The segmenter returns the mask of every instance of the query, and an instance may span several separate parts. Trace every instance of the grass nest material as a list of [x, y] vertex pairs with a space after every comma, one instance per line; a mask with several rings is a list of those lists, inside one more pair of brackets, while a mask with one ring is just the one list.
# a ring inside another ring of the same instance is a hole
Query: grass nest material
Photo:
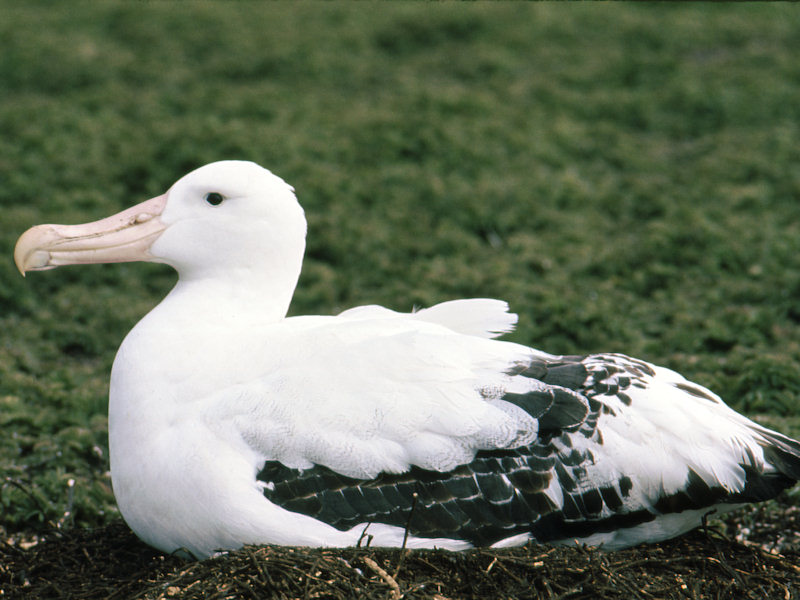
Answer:
[[329, 549], [290, 548], [270, 546], [248, 547], [209, 560], [194, 562], [159, 554], [139, 541], [121, 521], [96, 530], [78, 529], [54, 531], [34, 541], [11, 538], [0, 546], [0, 598], [137, 599], [212, 599], [281, 598], [292, 599], [509, 598], [586, 599], [715, 598], [790, 599], [800, 597], [800, 544], [796, 543], [800, 514], [790, 506], [774, 503], [730, 517], [713, 528], [705, 527], [673, 541], [608, 553], [593, 548], [529, 546], [506, 550], [480, 549], [462, 553], [369, 548]]

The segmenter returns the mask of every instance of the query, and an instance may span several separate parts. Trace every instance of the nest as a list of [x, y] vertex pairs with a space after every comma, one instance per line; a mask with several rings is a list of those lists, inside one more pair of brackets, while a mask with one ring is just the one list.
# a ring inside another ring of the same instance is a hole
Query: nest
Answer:
[[[18, 536], [0, 545], [0, 598], [139, 599], [228, 599], [267, 598], [308, 599], [493, 598], [597, 599], [731, 598], [786, 599], [800, 598], [800, 545], [796, 544], [799, 511], [786, 506], [769, 514], [767, 522], [757, 508], [714, 529], [705, 528], [669, 542], [608, 553], [593, 548], [528, 546], [514, 549], [478, 549], [462, 553], [369, 548], [327, 549], [292, 548], [268, 546], [248, 547], [207, 560], [194, 562], [160, 554], [139, 542], [121, 521], [96, 530], [74, 529], [54, 532], [27, 542]], [[767, 549], [764, 544], [782, 540], [783, 547]]]

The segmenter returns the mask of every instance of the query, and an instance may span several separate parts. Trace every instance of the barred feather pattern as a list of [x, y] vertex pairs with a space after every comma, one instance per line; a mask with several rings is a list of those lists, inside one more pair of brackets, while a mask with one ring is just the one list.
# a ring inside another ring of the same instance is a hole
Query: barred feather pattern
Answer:
[[[663, 515], [701, 510], [720, 503], [734, 504], [767, 498], [793, 483], [792, 477], [777, 470], [766, 469], [753, 451], [745, 452], [743, 485], [733, 490], [700, 474], [687, 464], [683, 483], [676, 489], [662, 489], [653, 498], [646, 495], [649, 484], [640, 482], [641, 475], [608, 468], [599, 455], [605, 451], [601, 422], [609, 425], [621, 418], [658, 376], [657, 367], [620, 355], [609, 354], [588, 356], [539, 357], [526, 364], [519, 364], [509, 373], [539, 380], [547, 386], [525, 394], [506, 394], [502, 400], [518, 405], [540, 421], [537, 441], [519, 448], [478, 451], [473, 461], [445, 473], [415, 468], [399, 474], [383, 474], [369, 481], [349, 478], [320, 465], [306, 470], [290, 469], [275, 461], [267, 462], [259, 474], [268, 500], [289, 510], [309, 515], [342, 530], [373, 522], [408, 528], [409, 534], [420, 537], [461, 539], [475, 546], [489, 546], [520, 535], [539, 542], [557, 542], [575, 538], [580, 539], [653, 522]], [[675, 392], [733, 413], [710, 391], [686, 381], [669, 382]], [[774, 437], [760, 442], [770, 453], [792, 458], [787, 461], [797, 469], [797, 445], [791, 439]], [[681, 377], [664, 369], [665, 374]]]

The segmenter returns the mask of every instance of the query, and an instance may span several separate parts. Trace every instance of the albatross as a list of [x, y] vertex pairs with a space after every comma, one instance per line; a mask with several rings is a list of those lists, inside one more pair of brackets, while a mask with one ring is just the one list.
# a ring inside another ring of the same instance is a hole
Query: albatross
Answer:
[[457, 550], [480, 546], [581, 543], [614, 549], [671, 538], [698, 526], [706, 515], [774, 497], [800, 479], [800, 443], [737, 414], [715, 394], [670, 370], [619, 354], [559, 356], [496, 338], [512, 330], [518, 319], [502, 300], [458, 299], [406, 314], [378, 306], [360, 306], [333, 316], [286, 316], [305, 255], [306, 219], [290, 184], [251, 161], [222, 161], [203, 166], [178, 180], [166, 193], [102, 220], [80, 225], [38, 225], [18, 239], [14, 258], [21, 273], [72, 264], [136, 261], [167, 263], [179, 273], [175, 287], [124, 339], [112, 367], [109, 400], [109, 443], [113, 490], [123, 518], [141, 540], [165, 552], [184, 551], [199, 559], [247, 544], [342, 547], [370, 540], [373, 545]]

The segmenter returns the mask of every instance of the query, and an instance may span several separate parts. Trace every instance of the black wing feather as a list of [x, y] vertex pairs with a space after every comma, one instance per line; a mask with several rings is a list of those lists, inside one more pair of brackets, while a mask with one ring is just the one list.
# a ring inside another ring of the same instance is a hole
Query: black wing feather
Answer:
[[[264, 494], [270, 501], [290, 511], [306, 514], [343, 531], [371, 521], [406, 528], [414, 537], [463, 539], [476, 546], [490, 545], [514, 535], [526, 533], [539, 543], [587, 536], [652, 521], [660, 514], [707, 507], [721, 501], [740, 502], [770, 497], [793, 483], [800, 474], [800, 444], [778, 435], [767, 451], [782, 473], [766, 475], [750, 468], [744, 490], [735, 495], [707, 483], [691, 469], [683, 490], [658, 500], [654, 506], [631, 510], [624, 503], [637, 483], [624, 475], [612, 484], [595, 487], [588, 485], [587, 473], [595, 459], [585, 444], [572, 444], [576, 436], [587, 438], [600, 445], [604, 442], [597, 424], [602, 415], [615, 415], [615, 406], [631, 404], [630, 388], [646, 388], [648, 378], [656, 375], [649, 364], [619, 355], [598, 355], [587, 357], [570, 356], [538, 359], [517, 367], [511, 374], [537, 379], [547, 386], [526, 394], [505, 394], [504, 400], [518, 405], [540, 421], [539, 437], [533, 444], [515, 449], [479, 451], [472, 462], [443, 473], [413, 467], [403, 474], [383, 474], [372, 480], [351, 479], [321, 465], [305, 470], [291, 469], [274, 460], [265, 464], [257, 478], [265, 483]], [[552, 484], [560, 487], [563, 500], [559, 506], [546, 491]], [[685, 392], [704, 397], [705, 393], [693, 386]]]

